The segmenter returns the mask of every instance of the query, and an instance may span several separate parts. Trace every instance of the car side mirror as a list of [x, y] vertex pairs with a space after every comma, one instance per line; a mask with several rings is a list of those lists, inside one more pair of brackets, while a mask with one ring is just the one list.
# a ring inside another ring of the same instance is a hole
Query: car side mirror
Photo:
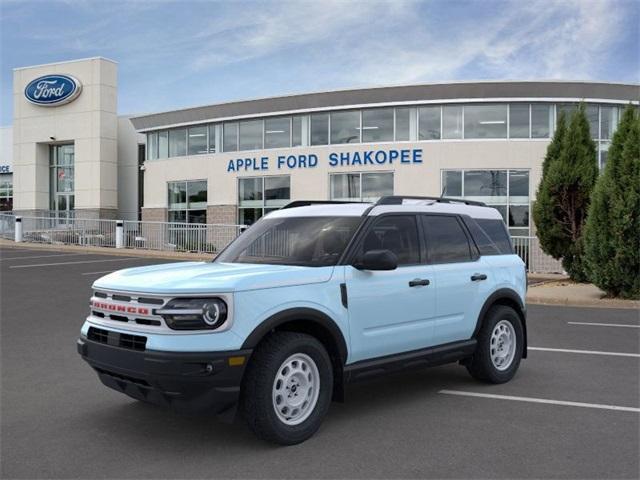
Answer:
[[353, 265], [354, 268], [361, 270], [369, 270], [376, 271], [393, 270], [397, 268], [398, 264], [398, 258], [392, 251], [384, 249], [377, 250], [370, 250], [364, 253]]

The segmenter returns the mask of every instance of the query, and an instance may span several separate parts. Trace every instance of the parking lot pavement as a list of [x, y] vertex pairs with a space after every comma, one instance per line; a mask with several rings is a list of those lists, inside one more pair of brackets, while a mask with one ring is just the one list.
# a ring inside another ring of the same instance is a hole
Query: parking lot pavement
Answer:
[[513, 381], [499, 386], [476, 383], [461, 366], [453, 365], [397, 375], [349, 387], [345, 404], [333, 404], [325, 423], [312, 439], [294, 447], [275, 447], [258, 441], [241, 422], [233, 425], [220, 424], [214, 417], [177, 415], [157, 407], [142, 404], [103, 387], [97, 377], [75, 352], [75, 341], [87, 309], [91, 282], [105, 272], [127, 267], [168, 262], [160, 259], [111, 257], [106, 255], [32, 250], [25, 248], [0, 248], [1, 444], [1, 478], [442, 478], [637, 478], [639, 474], [640, 379], [640, 323], [637, 311], [625, 310], [530, 306], [528, 323], [530, 352]]

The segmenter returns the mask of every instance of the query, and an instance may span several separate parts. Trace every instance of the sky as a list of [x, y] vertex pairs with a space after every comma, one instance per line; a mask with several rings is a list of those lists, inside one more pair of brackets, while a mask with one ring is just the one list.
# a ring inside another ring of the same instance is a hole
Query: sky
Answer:
[[102, 55], [118, 62], [119, 75], [118, 112], [122, 114], [140, 114], [243, 99], [358, 87], [472, 80], [519, 80], [544, 79], [640, 82], [640, 0], [520, 0], [358, 1], [332, 0], [298, 1], [128, 0], [0, 0], [0, 125], [12, 124], [12, 68]]

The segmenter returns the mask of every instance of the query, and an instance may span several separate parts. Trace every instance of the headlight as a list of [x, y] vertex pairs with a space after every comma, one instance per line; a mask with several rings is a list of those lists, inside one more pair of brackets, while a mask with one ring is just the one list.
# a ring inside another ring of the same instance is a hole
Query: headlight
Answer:
[[171, 300], [161, 309], [157, 309], [155, 312], [163, 317], [170, 329], [179, 330], [188, 330], [205, 329], [214, 330], [222, 326], [227, 319], [227, 305], [221, 298], [177, 298]]

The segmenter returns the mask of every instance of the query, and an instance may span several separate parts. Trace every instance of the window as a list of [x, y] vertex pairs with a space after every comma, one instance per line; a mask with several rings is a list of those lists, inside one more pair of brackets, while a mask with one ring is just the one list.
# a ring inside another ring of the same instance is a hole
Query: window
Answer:
[[463, 106], [444, 106], [442, 109], [442, 139], [462, 139], [462, 129], [463, 127], [462, 122]]
[[292, 136], [291, 141], [293, 147], [300, 146], [302, 145], [302, 129], [303, 121], [302, 116], [293, 116], [292, 119]]
[[265, 148], [283, 148], [291, 146], [291, 117], [282, 117], [280, 118], [271, 118], [265, 119]]
[[186, 135], [187, 131], [184, 127], [180, 129], [169, 130], [169, 157], [183, 156], [186, 155], [187, 149]]
[[441, 136], [440, 132], [441, 130], [441, 106], [431, 106], [419, 108], [419, 123], [418, 140], [439, 140]]
[[215, 124], [211, 124], [208, 128], [209, 134], [208, 139], [208, 143], [209, 147], [208, 148], [209, 153], [216, 153], [216, 126]]
[[234, 152], [238, 150], [238, 123], [236, 122], [223, 123], [223, 152]]
[[311, 134], [311, 145], [328, 145], [328, 128], [329, 114], [322, 114], [313, 114], [310, 118], [311, 126], [310, 130]]
[[393, 108], [377, 108], [375, 109], [366, 109], [362, 111], [362, 142], [368, 143], [373, 142], [378, 142], [393, 141], [394, 137], [394, 112]]
[[484, 139], [507, 138], [507, 104], [491, 104], [489, 105], [469, 105], [464, 107], [464, 138], [471, 139]]
[[542, 104], [531, 104], [531, 138], [549, 138], [553, 122], [553, 110], [550, 105]]
[[398, 265], [410, 265], [420, 263], [420, 250], [416, 219], [414, 215], [391, 215], [393, 216], [382, 217], [377, 220], [366, 235], [361, 244], [359, 250], [359, 256], [370, 250], [378, 250], [382, 249], [389, 250], [397, 256], [398, 260]]
[[462, 196], [462, 171], [443, 171], [443, 196], [451, 196], [455, 197]]
[[207, 134], [208, 128], [205, 126], [200, 126], [196, 127], [192, 127], [188, 129], [188, 155], [192, 155], [203, 154], [207, 153], [208, 149], [208, 145]]
[[216, 258], [216, 262], [292, 265], [315, 267], [331, 266], [337, 263], [361, 221], [361, 217], [344, 217], [301, 217], [267, 218], [243, 234]]
[[154, 160], [158, 158], [158, 132], [147, 133], [147, 160]]
[[509, 138], [529, 138], [529, 104], [511, 104], [509, 107]]
[[497, 247], [501, 254], [512, 254], [513, 250], [511, 242], [503, 221], [488, 219], [475, 219], [478, 224], [489, 237]]
[[354, 173], [330, 174], [330, 196], [332, 200], [361, 202], [359, 201], [373, 202], [383, 196], [393, 195], [393, 172], [370, 172], [368, 173]]
[[530, 203], [529, 170], [443, 170], [442, 175], [442, 183], [446, 196], [463, 198], [483, 202], [490, 206], [495, 208], [500, 212], [512, 235], [529, 235], [530, 219]]
[[395, 108], [395, 141], [410, 141], [410, 128], [411, 108]]
[[169, 155], [168, 144], [169, 146], [168, 131], [159, 131], [158, 134], [158, 159], [167, 159]]
[[74, 193], [75, 153], [74, 143], [65, 145], [54, 145], [50, 146], [50, 209], [54, 211], [61, 217], [70, 217], [71, 213], [74, 209], [75, 197]]
[[333, 112], [330, 114], [331, 144], [337, 144], [356, 143], [360, 142], [360, 111], [346, 111], [342, 112]]
[[239, 194], [239, 223], [245, 225], [251, 225], [265, 214], [278, 209], [290, 202], [290, 176], [272, 176], [270, 177], [256, 177], [240, 178], [238, 190]]
[[422, 215], [422, 219], [427, 249], [428, 262], [432, 264], [462, 262], [467, 262], [472, 260], [470, 246], [466, 235], [458, 219], [453, 216], [448, 216]]
[[598, 105], [587, 104], [585, 109], [585, 113], [588, 119], [591, 136], [592, 139], [598, 139], [599, 135], [599, 109]]
[[244, 121], [239, 123], [239, 150], [255, 150], [263, 148], [263, 120], [252, 120], [250, 121]]
[[202, 224], [206, 223], [207, 191], [207, 182], [203, 180], [195, 181], [177, 181], [168, 183], [168, 216], [169, 222], [190, 223], [198, 223]]
[[618, 108], [611, 106], [601, 106], [600, 109], [600, 138], [604, 140], [608, 140], [612, 138], [616, 128], [618, 121]]
[[11, 211], [13, 208], [13, 173], [5, 173], [0, 175], [0, 211]]

